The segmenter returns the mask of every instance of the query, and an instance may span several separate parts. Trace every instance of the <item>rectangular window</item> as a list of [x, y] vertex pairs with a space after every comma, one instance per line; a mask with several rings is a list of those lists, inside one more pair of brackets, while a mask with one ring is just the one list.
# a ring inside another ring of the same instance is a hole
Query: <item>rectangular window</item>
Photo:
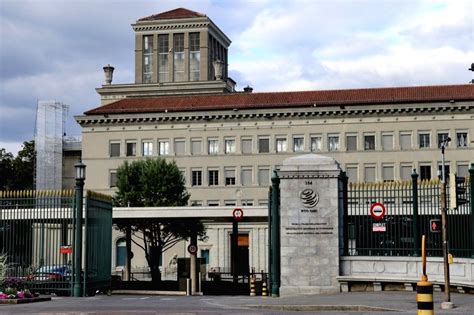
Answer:
[[383, 134], [382, 137], [382, 149], [385, 151], [389, 151], [393, 150], [394, 144], [394, 139], [392, 134]]
[[375, 135], [364, 135], [364, 150], [375, 150]]
[[215, 186], [219, 185], [218, 174], [218, 170], [209, 170], [208, 173], [208, 182], [209, 186]]
[[382, 168], [382, 178], [384, 182], [393, 181], [394, 181], [394, 166], [392, 165], [383, 165]]
[[200, 33], [190, 33], [189, 36], [190, 61], [190, 81], [198, 81], [200, 78]]
[[346, 136], [346, 141], [347, 151], [356, 151], [357, 149], [357, 136], [355, 135], [350, 135]]
[[269, 153], [269, 139], [267, 138], [259, 138], [258, 142], [259, 148], [258, 146], [259, 152], [260, 153]]
[[419, 174], [420, 176], [420, 180], [429, 180], [432, 178], [431, 173], [431, 165], [420, 165], [420, 170]]
[[236, 143], [235, 139], [225, 139], [225, 153], [228, 154], [235, 153], [236, 149]]
[[346, 173], [349, 182], [357, 182], [358, 180], [358, 167], [356, 166], [347, 166], [346, 169]]
[[109, 181], [109, 187], [111, 188], [116, 187], [117, 181], [117, 175], [116, 171], [112, 171], [110, 172]]
[[202, 250], [200, 251], [201, 253], [200, 258], [201, 256], [202, 261], [200, 262], [203, 262], [205, 264], [209, 264], [209, 251], [207, 248], [206, 250]]
[[329, 151], [338, 151], [340, 150], [339, 141], [339, 136], [337, 135], [329, 135], [328, 138], [328, 145]]
[[456, 135], [456, 141], [457, 147], [461, 148], [469, 146], [468, 145], [468, 143], [467, 132], [457, 132]]
[[158, 51], [159, 65], [158, 69], [159, 73], [159, 79], [158, 77], [159, 82], [169, 82], [169, 61], [168, 57], [169, 53], [169, 35], [165, 34], [167, 35], [158, 35], [158, 46], [159, 50]]
[[120, 143], [116, 143], [110, 143], [110, 150], [109, 148], [110, 153], [110, 157], [119, 157], [120, 155]]
[[364, 171], [364, 180], [367, 182], [375, 182], [376, 178], [376, 170], [375, 166], [365, 166]]
[[159, 141], [159, 155], [168, 155], [170, 154], [170, 150], [169, 141]]
[[191, 172], [192, 176], [192, 180], [191, 182], [192, 186], [201, 186], [202, 184], [202, 171], [200, 170], [192, 170]]
[[315, 136], [311, 137], [311, 151], [313, 152], [317, 152], [322, 150], [322, 137], [320, 136]]
[[211, 207], [215, 207], [219, 206], [219, 201], [213, 200], [208, 200], [207, 204], [209, 204], [207, 205]]
[[441, 148], [441, 144], [449, 137], [449, 133], [445, 132], [441, 133], [438, 133], [438, 148]]
[[467, 164], [458, 164], [457, 167], [457, 176], [464, 177], [470, 176], [469, 175], [469, 165]]
[[242, 139], [241, 142], [241, 149], [243, 154], [251, 154], [252, 152], [252, 139]]
[[126, 156], [136, 156], [136, 142], [127, 142], [126, 145]]
[[[445, 180], [448, 181], [449, 181], [450, 167], [450, 165], [449, 164], [445, 164]], [[437, 173], [440, 179], [442, 179], [442, 164], [438, 164], [438, 173]]]
[[286, 152], [287, 150], [287, 139], [285, 138], [277, 138], [276, 141], [276, 152]]
[[218, 144], [218, 140], [216, 139], [209, 139], [208, 142], [208, 154], [209, 154], [213, 155], [218, 154], [219, 148]]
[[236, 206], [236, 201], [234, 200], [225, 200], [224, 203], [225, 206]]
[[294, 137], [293, 140], [293, 152], [303, 152], [304, 150], [304, 138], [302, 137]]
[[202, 140], [200, 139], [192, 139], [191, 142], [191, 154], [196, 155], [202, 154]]
[[180, 33], [181, 34], [174, 34], [173, 37], [173, 41], [174, 63], [174, 81], [176, 82], [180, 82], [184, 81], [185, 78], [184, 73], [184, 34]]
[[402, 181], [407, 181], [411, 180], [412, 169], [412, 165], [401, 165], [400, 172], [400, 177]]
[[419, 136], [419, 148], [429, 148], [430, 146], [430, 134], [428, 133], [420, 133]]
[[400, 134], [400, 146], [401, 150], [411, 150], [412, 146], [412, 137], [411, 133], [402, 133], [404, 134]]
[[261, 168], [263, 169], [258, 169], [258, 177], [259, 185], [261, 186], [265, 186], [269, 185], [270, 181], [270, 170], [265, 168]]
[[241, 172], [241, 182], [242, 186], [251, 186], [252, 184], [252, 169], [242, 169]]
[[153, 72], [153, 35], [145, 35], [147, 36], [143, 36], [143, 83], [150, 83], [152, 82]]
[[253, 200], [241, 200], [242, 207], [243, 206], [253, 206], [254, 204]]
[[259, 200], [258, 201], [258, 205], [261, 206], [267, 206], [268, 204], [268, 199], [261, 199]]
[[225, 185], [228, 186], [232, 186], [236, 184], [236, 182], [235, 169], [225, 169]]
[[185, 155], [185, 140], [183, 139], [175, 139], [174, 142], [174, 154], [177, 155]]
[[142, 155], [145, 156], [149, 156], [153, 155], [153, 142], [151, 141], [143, 141], [142, 144]]

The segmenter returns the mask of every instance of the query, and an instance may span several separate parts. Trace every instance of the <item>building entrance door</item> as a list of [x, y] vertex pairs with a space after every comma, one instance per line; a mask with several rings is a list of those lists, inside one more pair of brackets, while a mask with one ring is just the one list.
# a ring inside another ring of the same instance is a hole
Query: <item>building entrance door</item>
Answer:
[[236, 264], [235, 269], [237, 273], [237, 275], [248, 275], [249, 273], [249, 235], [247, 234], [238, 234], [238, 241], [236, 253]]

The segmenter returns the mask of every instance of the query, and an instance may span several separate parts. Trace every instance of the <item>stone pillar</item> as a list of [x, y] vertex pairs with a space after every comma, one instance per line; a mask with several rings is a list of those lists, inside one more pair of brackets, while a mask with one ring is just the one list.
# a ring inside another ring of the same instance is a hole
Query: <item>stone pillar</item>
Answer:
[[281, 251], [281, 283], [280, 292], [281, 296], [300, 294], [318, 294], [339, 292], [339, 285], [337, 279], [339, 275], [339, 250], [342, 239], [342, 221], [339, 216], [339, 183], [340, 167], [334, 159], [321, 155], [309, 154], [286, 159], [281, 169], [278, 173], [281, 181], [280, 185]]

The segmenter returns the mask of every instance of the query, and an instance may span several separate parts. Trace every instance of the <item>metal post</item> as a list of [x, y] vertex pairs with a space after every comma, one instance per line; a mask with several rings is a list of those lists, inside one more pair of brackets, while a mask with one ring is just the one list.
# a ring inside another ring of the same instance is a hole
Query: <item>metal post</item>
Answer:
[[474, 163], [471, 163], [469, 170], [470, 180], [469, 178], [470, 184], [470, 219], [471, 233], [470, 231], [471, 239], [471, 247], [470, 245], [471, 251], [471, 258], [474, 258]]
[[271, 199], [272, 207], [272, 213], [271, 217], [272, 221], [271, 232], [272, 255], [271, 276], [271, 297], [279, 297], [280, 281], [280, 215], [279, 210], [280, 202], [280, 187], [279, 189], [280, 180], [276, 171], [274, 173], [271, 179], [272, 181], [272, 201]]
[[132, 253], [131, 248], [131, 227], [129, 224], [126, 229], [126, 252], [127, 250], [126, 256], [126, 260], [125, 277], [126, 281], [131, 281], [131, 262], [132, 256], [131, 258]]
[[453, 308], [453, 304], [450, 298], [450, 278], [448, 258], [448, 245], [447, 224], [448, 226], [447, 217], [447, 208], [446, 189], [445, 166], [445, 148], [447, 144], [450, 140], [449, 136], [448, 138], [441, 143], [442, 163], [442, 179], [440, 187], [441, 191], [440, 196], [440, 200], [442, 220], [442, 241], [443, 259], [444, 267], [445, 297], [444, 301], [441, 305], [441, 308], [445, 309], [449, 309]]
[[237, 283], [238, 281], [237, 268], [237, 260], [238, 240], [238, 221], [234, 219], [232, 223], [232, 233], [231, 244], [231, 259], [232, 261], [231, 266], [233, 279], [233, 283]]
[[[193, 253], [190, 253], [190, 266], [191, 286], [191, 294], [193, 295], [197, 293], [197, 269], [196, 271], [197, 252]], [[193, 235], [190, 239], [191, 240], [190, 244], [197, 246], [197, 235]]]
[[347, 208], [348, 206], [348, 178], [347, 174], [343, 171], [341, 174], [340, 178], [342, 185], [342, 192], [343, 193], [339, 192], [339, 197], [343, 199], [339, 201], [342, 203], [342, 207], [343, 215], [342, 214], [343, 221], [341, 222], [343, 225], [343, 249], [341, 255], [348, 255], [349, 251], [349, 235], [348, 214]]
[[74, 255], [75, 259], [74, 268], [74, 278], [73, 293], [74, 297], [82, 297], [83, 294], [82, 289], [82, 281], [81, 277], [82, 267], [82, 218], [83, 202], [83, 198], [84, 178], [76, 178], [75, 196], [76, 200], [75, 219], [75, 238]]
[[269, 187], [268, 196], [268, 228], [267, 233], [268, 247], [268, 267], [267, 272], [269, 276], [269, 279], [271, 279], [270, 275], [272, 262], [271, 264], [272, 259], [271, 230], [271, 222], [272, 202], [271, 204], [272, 196], [272, 187]]
[[418, 214], [418, 174], [416, 173], [416, 169], [413, 169], [413, 173], [411, 174], [412, 182], [412, 194], [413, 216], [413, 221], [412, 219], [413, 225], [412, 224], [413, 233], [413, 254], [414, 256], [418, 256], [420, 255], [419, 248], [419, 237]]

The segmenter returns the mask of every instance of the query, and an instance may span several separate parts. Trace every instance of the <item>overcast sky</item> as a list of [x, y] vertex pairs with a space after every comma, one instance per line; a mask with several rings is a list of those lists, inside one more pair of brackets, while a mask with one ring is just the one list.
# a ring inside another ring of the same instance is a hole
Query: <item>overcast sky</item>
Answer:
[[134, 83], [134, 34], [130, 25], [142, 17], [181, 7], [207, 14], [232, 40], [229, 52], [229, 64], [230, 76], [237, 81], [239, 91], [248, 84], [255, 88], [253, 92], [449, 84], [465, 84], [474, 77], [467, 69], [474, 60], [474, 9], [472, 0], [420, 1], [385, 0], [359, 1], [315, 0], [299, 1], [295, 0], [227, 1], [153, 0], [147, 1], [127, 0], [30, 0], [0, 0], [0, 147], [16, 154], [22, 142], [34, 139], [35, 113], [37, 100], [54, 100], [69, 104], [70, 111], [66, 129], [69, 135], [80, 135], [80, 129], [72, 117], [99, 105], [99, 96], [94, 90], [104, 82], [102, 67], [109, 63], [115, 67], [114, 83]]

